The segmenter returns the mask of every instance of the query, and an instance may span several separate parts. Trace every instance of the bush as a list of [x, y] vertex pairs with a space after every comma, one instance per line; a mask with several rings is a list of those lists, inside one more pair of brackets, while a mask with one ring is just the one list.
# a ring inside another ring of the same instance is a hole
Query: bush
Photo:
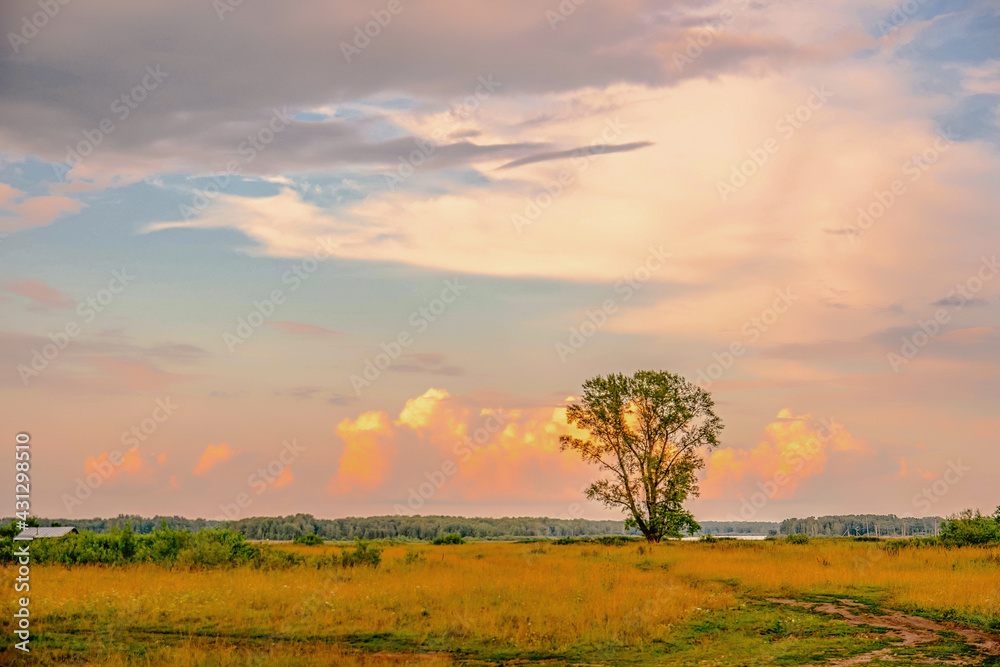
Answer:
[[86, 564], [121, 565], [139, 562], [150, 562], [170, 566], [177, 564], [194, 567], [246, 564], [259, 556], [260, 550], [247, 542], [243, 535], [226, 529], [208, 529], [193, 533], [163, 527], [147, 535], [135, 535], [127, 523], [124, 529], [116, 528], [106, 534], [97, 534], [87, 531], [56, 538], [47, 538], [33, 541], [31, 549], [33, 558], [38, 562], [60, 563], [65, 565]]
[[795, 544], [799, 545], [804, 544], [808, 544], [809, 540], [808, 536], [804, 534], [790, 534], [785, 540], [790, 544]]
[[991, 516], [983, 516], [978, 510], [974, 511], [970, 509], [962, 511], [959, 515], [951, 517], [942, 524], [941, 533], [941, 541], [946, 544], [958, 546], [975, 545], [982, 545], [1000, 541], [1000, 508]]
[[382, 549], [374, 545], [370, 542], [357, 538], [355, 546], [353, 550], [345, 550], [341, 556], [341, 565], [345, 567], [366, 566], [376, 568], [380, 565]]
[[718, 541], [711, 533], [705, 533], [700, 537], [699, 541], [707, 543], [714, 543]]
[[321, 545], [324, 544], [323, 538], [315, 534], [309, 534], [307, 535], [301, 536], [294, 538], [293, 543], [311, 546]]
[[435, 538], [431, 544], [438, 545], [465, 544], [464, 538], [458, 533], [452, 533]]

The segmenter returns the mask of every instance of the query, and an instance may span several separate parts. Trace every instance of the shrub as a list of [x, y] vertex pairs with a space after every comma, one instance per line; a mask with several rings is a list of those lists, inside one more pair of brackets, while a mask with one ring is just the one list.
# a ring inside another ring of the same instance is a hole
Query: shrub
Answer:
[[370, 542], [357, 538], [353, 550], [344, 550], [341, 556], [341, 565], [345, 567], [366, 566], [376, 568], [380, 565], [382, 549], [374, 545]]
[[296, 544], [300, 544], [310, 546], [322, 545], [324, 542], [323, 538], [315, 534], [309, 534], [307, 535], [301, 536], [294, 538], [293, 543]]
[[711, 533], [705, 533], [700, 537], [699, 541], [707, 543], [714, 543], [718, 541]]
[[458, 533], [452, 533], [435, 538], [431, 544], [438, 545], [465, 544], [464, 538]]
[[941, 533], [941, 541], [946, 544], [959, 546], [988, 544], [994, 542], [1000, 542], [1000, 508], [991, 516], [983, 516], [978, 510], [974, 511], [970, 509], [962, 511], [959, 515], [951, 517], [942, 524]]
[[807, 535], [799, 533], [795, 534], [792, 534], [787, 537], [786, 541], [791, 544], [796, 544], [800, 545], [809, 543], [809, 539]]

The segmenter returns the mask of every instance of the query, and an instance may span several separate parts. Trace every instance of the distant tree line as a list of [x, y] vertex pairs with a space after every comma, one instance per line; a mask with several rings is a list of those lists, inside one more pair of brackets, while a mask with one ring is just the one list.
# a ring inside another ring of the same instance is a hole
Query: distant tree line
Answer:
[[137, 515], [120, 515], [114, 518], [76, 519], [40, 519], [31, 522], [46, 526], [58, 524], [96, 533], [104, 533], [124, 529], [127, 524], [135, 534], [148, 534], [163, 526], [176, 530], [197, 531], [214, 528], [229, 528], [242, 534], [249, 540], [289, 540], [313, 533], [327, 540], [353, 541], [357, 538], [366, 540], [383, 539], [410, 541], [431, 541], [438, 537], [453, 533], [479, 540], [534, 537], [554, 538], [627, 534], [622, 520], [599, 521], [580, 519], [559, 519], [528, 517], [494, 518], [472, 518], [441, 516], [408, 516], [398, 515], [333, 519], [320, 519], [308, 514], [296, 514], [282, 517], [254, 517], [228, 522], [200, 519], [190, 519], [178, 516], [145, 518]]
[[462, 537], [482, 540], [531, 537], [546, 537], [550, 538], [605, 535], [621, 535], [625, 533], [624, 521], [596, 521], [580, 519], [571, 520], [527, 517], [497, 518], [471, 518], [440, 516], [381, 516], [360, 518], [320, 519], [306, 513], [282, 517], [255, 517], [227, 523], [228, 527], [241, 533], [251, 540], [289, 540], [301, 535], [314, 533], [328, 540], [380, 539], [428, 541], [451, 534], [457, 534]]
[[[73, 526], [80, 530], [101, 534], [124, 529], [127, 524], [135, 534], [144, 535], [162, 527], [192, 532], [215, 528], [229, 528], [252, 540], [289, 540], [313, 533], [327, 540], [352, 541], [356, 539], [371, 540], [431, 541], [444, 535], [457, 534], [464, 538], [487, 540], [538, 538], [590, 537], [637, 534], [635, 530], [625, 530], [624, 521], [573, 520], [530, 517], [476, 518], [441, 516], [386, 516], [319, 519], [309, 514], [297, 514], [281, 517], [253, 517], [231, 522], [187, 518], [178, 516], [145, 518], [137, 515], [120, 515], [114, 518], [76, 519], [31, 519], [28, 524]], [[901, 517], [890, 515], [838, 515], [787, 519], [781, 522], [725, 521], [702, 521], [699, 533], [723, 536], [782, 534], [802, 534], [812, 537], [869, 536], [874, 537], [928, 537], [941, 535], [945, 520], [941, 517]], [[8, 518], [1, 522], [6, 528], [12, 520]]]
[[922, 537], [939, 535], [943, 517], [899, 517], [893, 514], [887, 515], [835, 515], [816, 517], [786, 519], [781, 522], [779, 532], [784, 535], [803, 534], [812, 537], [864, 536], [879, 537], [908, 537], [915, 536]]
[[777, 534], [780, 524], [776, 522], [730, 521], [700, 521], [701, 530], [696, 533], [696, 535], [710, 534], [715, 536], [760, 535]]

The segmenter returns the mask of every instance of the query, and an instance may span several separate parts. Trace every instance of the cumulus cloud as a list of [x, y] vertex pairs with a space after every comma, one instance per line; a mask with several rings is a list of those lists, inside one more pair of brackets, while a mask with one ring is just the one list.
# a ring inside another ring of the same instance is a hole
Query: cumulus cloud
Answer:
[[736, 497], [740, 490], [761, 483], [768, 488], [768, 497], [781, 499], [793, 497], [802, 480], [823, 474], [831, 457], [844, 453], [867, 455], [872, 452], [865, 442], [855, 437], [841, 424], [828, 420], [815, 419], [811, 414], [795, 415], [789, 408], [778, 412], [777, 418], [765, 427], [763, 440], [753, 449], [725, 447], [715, 450], [708, 458], [701, 492], [707, 498]]
[[371, 411], [339, 423], [337, 433], [345, 443], [337, 470], [326, 489], [333, 495], [365, 492], [371, 495], [387, 495], [408, 511], [416, 511], [429, 503], [507, 499], [521, 502], [530, 499], [581, 501], [583, 488], [598, 472], [584, 464], [574, 453], [559, 451], [558, 435], [572, 431], [565, 421], [565, 406], [507, 409], [500, 405], [483, 405], [481, 401], [433, 388], [407, 401], [395, 421], [383, 411]]
[[[104, 452], [98, 455], [87, 457], [84, 464], [85, 474], [96, 473], [101, 474], [108, 482], [123, 473], [133, 476], [141, 476], [148, 475], [152, 470], [151, 464], [143, 459], [138, 447], [133, 447], [120, 454], [117, 463], [110, 452]], [[157, 465], [164, 462], [157, 459]]]
[[327, 489], [330, 493], [346, 493], [375, 488], [384, 480], [389, 464], [389, 460], [395, 451], [391, 441], [392, 428], [385, 412], [371, 411], [359, 415], [355, 420], [345, 419], [338, 424], [335, 433], [346, 443], [338, 464], [337, 472], [331, 479]]
[[195, 467], [192, 471], [194, 475], [203, 475], [220, 463], [228, 461], [239, 452], [233, 449], [226, 443], [222, 443], [218, 445], [212, 444], [207, 445]]

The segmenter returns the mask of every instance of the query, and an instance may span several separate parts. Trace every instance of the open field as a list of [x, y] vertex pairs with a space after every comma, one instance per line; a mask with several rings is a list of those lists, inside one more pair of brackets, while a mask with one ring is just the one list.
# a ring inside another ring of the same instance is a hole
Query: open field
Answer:
[[[779, 541], [602, 545], [590, 543], [487, 543], [456, 545], [386, 545], [380, 567], [259, 569], [247, 566], [195, 569], [144, 564], [119, 567], [34, 565], [31, 572], [33, 664], [373, 665], [539, 664], [814, 665], [852, 664], [851, 657], [871, 658], [870, 664], [1000, 664], [1000, 548], [915, 546], [827, 538], [800, 545]], [[4, 597], [4, 664], [15, 661], [10, 623], [14, 602]], [[313, 546], [281, 545], [270, 548], [313, 554], [339, 554], [340, 545]], [[5, 567], [0, 585], [13, 590], [13, 568]]]

